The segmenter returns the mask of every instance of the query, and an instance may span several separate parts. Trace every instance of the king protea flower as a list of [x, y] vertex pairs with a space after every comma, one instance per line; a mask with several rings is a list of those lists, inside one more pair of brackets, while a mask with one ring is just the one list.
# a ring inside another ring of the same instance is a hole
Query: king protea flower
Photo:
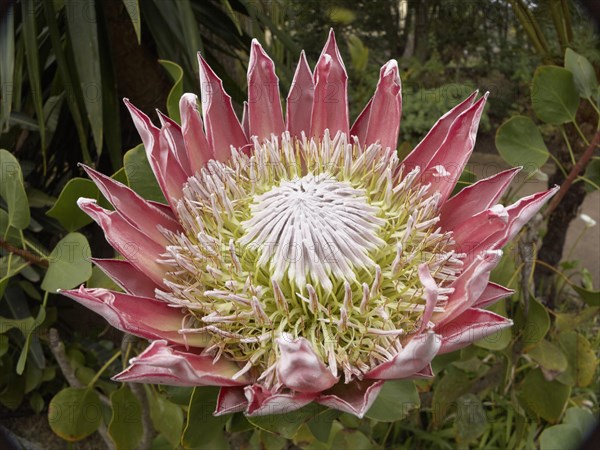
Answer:
[[383, 65], [374, 96], [349, 128], [346, 71], [332, 32], [312, 73], [302, 53], [283, 116], [274, 64], [257, 41], [253, 41], [248, 71], [249, 98], [240, 123], [218, 77], [200, 56], [201, 116], [196, 95], [186, 93], [180, 100], [181, 125], [159, 113], [160, 129], [125, 99], [168, 205], [145, 200], [124, 185], [87, 167], [86, 171], [115, 209], [106, 211], [93, 200], [81, 198], [78, 205], [102, 227], [109, 243], [126, 259], [93, 260], [126, 292], [82, 288], [63, 293], [100, 314], [119, 330], [150, 340], [150, 345], [114, 380], [188, 386], [221, 385], [216, 414], [242, 411], [251, 416], [291, 411], [313, 402], [363, 417], [387, 380], [433, 376], [430, 364], [434, 356], [459, 349], [513, 324], [510, 320], [482, 308], [513, 292], [489, 281], [490, 272], [501, 259], [501, 249], [542, 206], [555, 190], [529, 196], [506, 208], [497, 202], [519, 169], [507, 170], [450, 195], [474, 147], [476, 131], [488, 95], [478, 99], [476, 92], [441, 118], [403, 162], [396, 153], [401, 111], [401, 87], [396, 60]]

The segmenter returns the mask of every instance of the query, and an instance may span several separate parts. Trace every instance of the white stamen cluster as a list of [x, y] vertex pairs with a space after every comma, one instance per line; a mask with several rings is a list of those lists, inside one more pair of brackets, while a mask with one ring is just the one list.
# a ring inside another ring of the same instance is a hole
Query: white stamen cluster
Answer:
[[172, 268], [165, 283], [170, 290], [157, 292], [160, 298], [189, 312], [180, 333], [204, 333], [210, 342], [205, 352], [238, 361], [242, 368], [238, 374], [251, 372], [268, 386], [276, 384], [277, 336], [305, 337], [335, 376], [342, 371], [346, 380], [359, 379], [373, 367], [391, 358], [400, 350], [405, 339], [420, 328], [425, 304], [424, 289], [416, 272], [420, 264], [427, 263], [432, 276], [440, 288], [434, 311], [442, 311], [451, 289], [447, 286], [460, 273], [462, 255], [454, 253], [451, 235], [437, 228], [439, 195], [418, 182], [419, 168], [405, 174], [395, 152], [375, 144], [363, 149], [357, 142], [349, 142], [343, 133], [332, 139], [327, 133], [322, 141], [292, 139], [288, 134], [260, 143], [255, 140], [251, 155], [232, 149], [232, 159], [226, 163], [213, 161], [200, 173], [189, 179], [177, 211], [185, 233], [165, 233], [171, 242], [162, 262]]

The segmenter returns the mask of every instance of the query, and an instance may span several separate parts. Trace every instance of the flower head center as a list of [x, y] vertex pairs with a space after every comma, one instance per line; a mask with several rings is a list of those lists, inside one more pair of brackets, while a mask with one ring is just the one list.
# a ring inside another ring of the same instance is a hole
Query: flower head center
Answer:
[[255, 197], [250, 207], [251, 218], [241, 224], [246, 231], [240, 242], [242, 246], [253, 245], [258, 246], [260, 254], [257, 264], [271, 272], [275, 280], [280, 281], [287, 275], [288, 281], [301, 290], [307, 282], [320, 286], [329, 292], [333, 287], [332, 279], [356, 281], [356, 267], [373, 270], [376, 264], [368, 253], [385, 243], [378, 237], [378, 230], [386, 222], [379, 217], [380, 209], [369, 204], [364, 190], [354, 188], [348, 181], [338, 181], [329, 171], [316, 175], [310, 173], [300, 178], [285, 180], [268, 191]]

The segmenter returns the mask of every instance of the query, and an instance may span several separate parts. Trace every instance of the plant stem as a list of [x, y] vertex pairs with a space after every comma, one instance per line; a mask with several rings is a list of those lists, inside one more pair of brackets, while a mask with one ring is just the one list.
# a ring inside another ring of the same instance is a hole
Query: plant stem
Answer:
[[558, 192], [551, 201], [548, 207], [544, 213], [544, 218], [548, 218], [566, 194], [568, 190], [580, 173], [587, 165], [593, 155], [595, 149], [600, 143], [600, 131], [598, 131], [585, 151], [577, 163], [572, 168], [568, 176], [562, 184]]
[[0, 247], [3, 248], [9, 252], [18, 256], [33, 264], [37, 265], [43, 268], [48, 268], [49, 264], [47, 260], [40, 257], [28, 251], [14, 246], [8, 242], [0, 238]]
[[117, 358], [121, 356], [121, 351], [117, 351], [101, 368], [96, 374], [92, 380], [88, 383], [88, 388], [92, 389], [94, 385], [98, 380], [102, 374]]

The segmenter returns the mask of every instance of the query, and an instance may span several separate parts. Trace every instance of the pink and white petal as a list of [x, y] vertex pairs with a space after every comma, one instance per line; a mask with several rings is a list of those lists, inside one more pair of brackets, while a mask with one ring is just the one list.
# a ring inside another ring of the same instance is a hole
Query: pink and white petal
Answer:
[[384, 380], [401, 379], [410, 377], [422, 370], [427, 366], [438, 352], [441, 345], [441, 337], [432, 331], [429, 331], [412, 338], [401, 351], [390, 360], [379, 365], [366, 373], [365, 378], [370, 379]]
[[248, 400], [245, 395], [243, 387], [229, 387], [225, 386], [220, 389], [215, 410], [213, 414], [215, 416], [219, 416], [244, 411], [248, 405]]
[[503, 194], [521, 168], [517, 167], [499, 173], [490, 177], [480, 180], [473, 184], [464, 188], [457, 194], [448, 200], [442, 207], [440, 213], [440, 222], [437, 224], [445, 230], [453, 229], [466, 218], [473, 216], [480, 212], [485, 210], [498, 203]]
[[451, 126], [458, 117], [472, 106], [479, 92], [475, 90], [470, 96], [439, 119], [424, 138], [403, 161], [405, 168], [404, 173], [407, 174], [416, 167], [420, 167], [423, 172], [444, 141]]
[[248, 141], [233, 108], [230, 96], [224, 90], [222, 81], [199, 54], [201, 92], [203, 119], [206, 131], [207, 140], [211, 146], [214, 157], [220, 161], [227, 161], [231, 154], [231, 146], [239, 149], [247, 145]]
[[168, 147], [160, 145], [160, 131], [145, 114], [133, 105], [125, 97], [124, 102], [129, 111], [135, 126], [142, 140], [149, 164], [165, 197], [169, 199], [167, 189], [165, 183], [164, 168], [160, 162], [165, 160], [165, 156], [169, 151]]
[[248, 401], [248, 406], [246, 411], [246, 415], [251, 416], [258, 416], [289, 413], [299, 409], [311, 403], [318, 395], [317, 393], [273, 393], [259, 384], [254, 384], [245, 387], [245, 394]]
[[[183, 196], [183, 187], [187, 182], [188, 176], [179, 163], [173, 151], [168, 151], [161, 154], [163, 158], [161, 161], [161, 166], [163, 169], [164, 186], [166, 190], [165, 196], [173, 210], [176, 211], [178, 202]], [[161, 147], [165, 146], [170, 148], [170, 126], [167, 122], [159, 133], [159, 138]]]
[[112, 259], [102, 259], [92, 258], [92, 262], [96, 265], [108, 276], [113, 280], [129, 294], [136, 296], [151, 298], [155, 298], [155, 289], [160, 287], [143, 273], [138, 270], [130, 263], [124, 260]]
[[512, 240], [519, 232], [523, 226], [531, 220], [550, 198], [554, 196], [559, 191], [559, 186], [556, 186], [546, 191], [534, 194], [521, 199], [506, 208], [509, 217], [508, 220], [509, 225], [501, 240], [496, 244], [497, 248], [504, 246], [508, 242]]
[[379, 81], [374, 95], [358, 118], [349, 133], [358, 137], [362, 146], [366, 147], [378, 141], [383, 148], [396, 150], [402, 109], [401, 84], [398, 72], [398, 66], [396, 60], [390, 60], [381, 68]]
[[193, 175], [184, 142], [182, 130], [179, 124], [158, 110], [157, 113], [163, 129], [165, 129], [168, 143], [172, 154], [174, 155], [176, 160], [187, 177]]
[[[432, 189], [437, 190], [441, 195], [440, 201], [442, 205], [446, 201], [463, 171], [475, 145], [476, 136], [481, 116], [487, 100], [488, 92], [456, 119], [449, 129], [446, 138], [427, 165], [421, 176], [422, 183], [432, 183]], [[445, 174], [440, 177], [440, 173]]]
[[427, 326], [433, 314], [434, 308], [437, 302], [438, 294], [438, 287], [429, 270], [429, 267], [427, 263], [421, 263], [418, 268], [418, 274], [420, 281], [424, 288], [425, 307], [420, 327], [418, 331], [420, 334]]
[[433, 320], [437, 324], [436, 329], [444, 324], [452, 321], [458, 316], [471, 307], [480, 297], [488, 285], [489, 277], [491, 272], [498, 264], [502, 256], [502, 252], [498, 250], [496, 251], [491, 251], [484, 255], [479, 255], [474, 262], [466, 268], [450, 286], [455, 291], [448, 296], [448, 301], [444, 309], [444, 312], [436, 313]]
[[248, 102], [244, 100], [243, 105], [243, 109], [242, 120], [241, 124], [244, 132], [249, 141], [251, 137], [249, 121]]
[[284, 130], [284, 124], [279, 91], [279, 80], [276, 75], [273, 61], [266, 53], [258, 41], [253, 38], [251, 49], [248, 71], [248, 111], [249, 133], [248, 138], [256, 135], [260, 142], [270, 138], [271, 134], [280, 137]]
[[499, 232], [505, 230], [508, 225], [508, 213], [504, 207], [498, 204], [490, 208], [478, 213], [473, 216], [467, 216], [452, 229], [445, 229], [445, 231], [451, 231], [453, 239], [456, 243], [456, 248], [458, 252], [466, 252], [475, 247], [480, 243]]
[[129, 365], [125, 370], [113, 377], [114, 381], [159, 384], [166, 384], [174, 386], [242, 386], [251, 382], [249, 378], [232, 379], [239, 369], [235, 363], [222, 358], [215, 362], [213, 357], [189, 352], [171, 346], [164, 340], [155, 340], [138, 356], [130, 360]]
[[385, 382], [383, 381], [366, 380], [358, 381], [355, 380], [348, 384], [340, 383], [336, 384], [333, 388], [323, 393], [315, 399], [316, 403], [357, 416], [358, 418], [362, 418], [375, 401]]
[[305, 52], [302, 51], [287, 99], [286, 110], [286, 130], [290, 132], [291, 137], [301, 137], [303, 131], [308, 137], [311, 127], [311, 120], [314, 95], [314, 85], [313, 76], [306, 60]]
[[166, 248], [151, 239], [124, 219], [117, 211], [108, 211], [98, 206], [95, 200], [80, 198], [77, 203], [80, 208], [100, 225], [109, 244], [129, 261], [132, 265], [152, 279], [157, 285], [164, 286], [163, 280], [167, 269], [157, 261]]
[[476, 341], [492, 335], [513, 325], [513, 321], [490, 311], [474, 308], [470, 308], [450, 322], [446, 323], [436, 330], [442, 336], [442, 344], [439, 353], [442, 354], [458, 350], [467, 346]]
[[505, 208], [508, 215], [508, 222], [505, 228], [473, 246], [467, 253], [466, 257], [463, 261], [465, 267], [472, 263], [478, 255], [484, 254], [488, 251], [502, 248], [508, 242], [516, 236], [524, 225], [530, 221], [550, 198], [559, 190], [558, 186], [547, 191], [537, 193], [523, 198], [512, 205]]
[[347, 74], [336, 42], [334, 33], [332, 28], [327, 41], [315, 68], [314, 77], [315, 92], [312, 111], [311, 126], [311, 137], [322, 138], [326, 129], [330, 131], [330, 136], [334, 137], [339, 132], [349, 135], [349, 116], [347, 98]]
[[141, 197], [127, 186], [100, 173], [89, 167], [81, 165], [99, 189], [103, 195], [126, 220], [156, 242], [164, 245], [168, 242], [158, 227], [163, 227], [173, 232], [181, 231], [181, 227], [178, 222], [151, 203]]
[[276, 341], [280, 353], [276, 368], [276, 371], [279, 382], [288, 388], [298, 392], [307, 393], [320, 392], [329, 389], [339, 381], [339, 377], [334, 376], [315, 352], [312, 348], [310, 343], [304, 338], [298, 338], [294, 339], [289, 335], [286, 334], [277, 338]]
[[179, 106], [182, 125], [181, 129], [189, 163], [192, 174], [199, 172], [206, 164], [210, 159], [214, 159], [213, 152], [204, 132], [204, 126], [198, 108], [198, 99], [196, 95], [191, 93], [184, 93], [180, 100]]
[[501, 299], [505, 298], [512, 295], [515, 291], [511, 289], [505, 287], [492, 282], [489, 282], [481, 295], [473, 305], [473, 308], [485, 308], [493, 304]]
[[371, 109], [373, 101], [373, 98], [371, 98], [366, 105], [359, 115], [356, 119], [350, 130], [350, 136], [356, 136], [361, 146], [365, 148], [369, 145], [365, 144], [369, 127], [369, 123], [371, 114]]
[[67, 296], [102, 316], [108, 321], [110, 325], [122, 331], [150, 340], [165, 339], [173, 343], [195, 347], [204, 347], [207, 343], [209, 338], [199, 333], [192, 335], [183, 336], [178, 332], [185, 317], [182, 311], [178, 308], [173, 308], [166, 303], [152, 298], [144, 298], [100, 288], [94, 289], [86, 289], [81, 287], [77, 290], [60, 291]]

